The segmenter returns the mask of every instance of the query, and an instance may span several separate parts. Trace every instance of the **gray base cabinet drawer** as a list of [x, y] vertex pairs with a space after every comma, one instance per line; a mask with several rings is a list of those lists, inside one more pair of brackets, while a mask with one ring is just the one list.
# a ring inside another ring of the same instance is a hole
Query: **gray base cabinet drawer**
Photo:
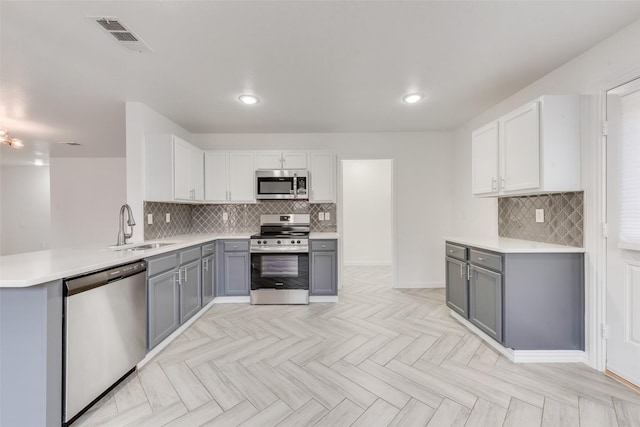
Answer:
[[496, 271], [501, 272], [503, 268], [502, 263], [502, 255], [488, 252], [471, 249], [469, 255], [469, 262], [476, 265], [489, 269]]
[[460, 246], [447, 242], [445, 246], [446, 246], [446, 256], [457, 259], [463, 261], [467, 259], [467, 248]]
[[224, 246], [223, 250], [226, 252], [237, 251], [249, 251], [249, 243], [248, 241], [236, 240], [238, 241], [233, 240], [235, 241], [228, 241], [224, 242], [223, 246]]
[[337, 251], [337, 240], [311, 240], [310, 242], [311, 248], [310, 246], [311, 251]]
[[200, 247], [194, 247], [180, 251], [179, 256], [179, 261], [180, 265], [184, 265], [201, 259], [201, 251]]
[[176, 252], [171, 252], [171, 253], [159, 255], [155, 257], [150, 258], [146, 260], [147, 266], [147, 276], [149, 277], [153, 276], [172, 270], [176, 269], [178, 266], [178, 258]]

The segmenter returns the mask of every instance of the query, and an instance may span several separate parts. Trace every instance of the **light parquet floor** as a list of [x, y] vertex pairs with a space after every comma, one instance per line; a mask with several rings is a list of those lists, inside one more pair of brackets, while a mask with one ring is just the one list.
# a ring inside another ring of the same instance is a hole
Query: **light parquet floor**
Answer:
[[604, 375], [581, 364], [512, 364], [451, 318], [444, 302], [444, 290], [394, 290], [390, 288], [390, 269], [382, 267], [347, 267], [344, 273], [345, 286], [337, 303], [317, 303], [306, 306], [251, 306], [247, 304], [216, 304], [152, 361], [127, 379], [76, 422], [73, 426], [333, 426], [519, 426], [640, 426], [640, 395]]

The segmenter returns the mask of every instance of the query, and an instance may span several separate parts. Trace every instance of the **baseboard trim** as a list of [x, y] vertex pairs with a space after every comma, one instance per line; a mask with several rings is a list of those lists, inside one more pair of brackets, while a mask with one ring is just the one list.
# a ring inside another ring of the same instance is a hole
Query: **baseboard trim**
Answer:
[[504, 347], [477, 327], [454, 311], [450, 312], [451, 317], [473, 332], [481, 338], [493, 348], [515, 363], [583, 363], [588, 364], [588, 357], [584, 351], [576, 350], [516, 350]]
[[394, 288], [402, 289], [425, 288], [427, 289], [444, 288], [445, 282], [398, 282]]
[[199, 318], [203, 315], [216, 303], [215, 298], [205, 306], [182, 325], [166, 338], [147, 353], [145, 357], [136, 366], [137, 370], [141, 368], [148, 363], [159, 353], [166, 347], [175, 339], [179, 336], [188, 328]]
[[216, 304], [237, 303], [250, 303], [250, 297], [248, 296], [223, 296], [219, 297], [216, 297], [213, 302]]
[[[608, 376], [629, 388], [639, 393], [640, 393], [640, 386], [625, 378], [617, 374], [609, 369], [605, 369], [604, 373]], [[640, 382], [637, 383], [640, 384]]]
[[312, 303], [323, 303], [327, 302], [332, 303], [337, 303], [338, 301], [338, 296], [309, 296], [309, 302]]
[[344, 261], [343, 264], [345, 266], [374, 266], [389, 267], [392, 265], [390, 262], [370, 261]]

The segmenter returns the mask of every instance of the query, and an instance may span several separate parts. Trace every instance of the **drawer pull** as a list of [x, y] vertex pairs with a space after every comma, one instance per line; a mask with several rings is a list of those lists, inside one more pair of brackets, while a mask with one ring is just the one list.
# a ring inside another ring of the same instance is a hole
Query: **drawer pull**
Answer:
[[478, 257], [477, 260], [479, 261], [483, 261], [486, 260], [482, 257]]
[[455, 251], [453, 249], [448, 249], [450, 250], [447, 252], [452, 253]]
[[322, 248], [326, 248], [326, 245], [322, 245]]

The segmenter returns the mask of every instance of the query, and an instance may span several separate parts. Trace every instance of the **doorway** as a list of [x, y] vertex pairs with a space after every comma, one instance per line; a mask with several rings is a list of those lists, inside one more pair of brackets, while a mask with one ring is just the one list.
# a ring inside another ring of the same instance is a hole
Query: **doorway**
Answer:
[[640, 388], [640, 304], [640, 78], [607, 91], [606, 110], [608, 129], [606, 139], [606, 221], [608, 225], [608, 231], [606, 255], [606, 315], [607, 319], [606, 370]]
[[388, 276], [389, 286], [393, 286], [394, 243], [393, 228], [393, 159], [342, 159], [341, 164], [341, 220], [342, 256], [342, 261], [346, 274], [363, 274], [365, 271], [377, 275]]

